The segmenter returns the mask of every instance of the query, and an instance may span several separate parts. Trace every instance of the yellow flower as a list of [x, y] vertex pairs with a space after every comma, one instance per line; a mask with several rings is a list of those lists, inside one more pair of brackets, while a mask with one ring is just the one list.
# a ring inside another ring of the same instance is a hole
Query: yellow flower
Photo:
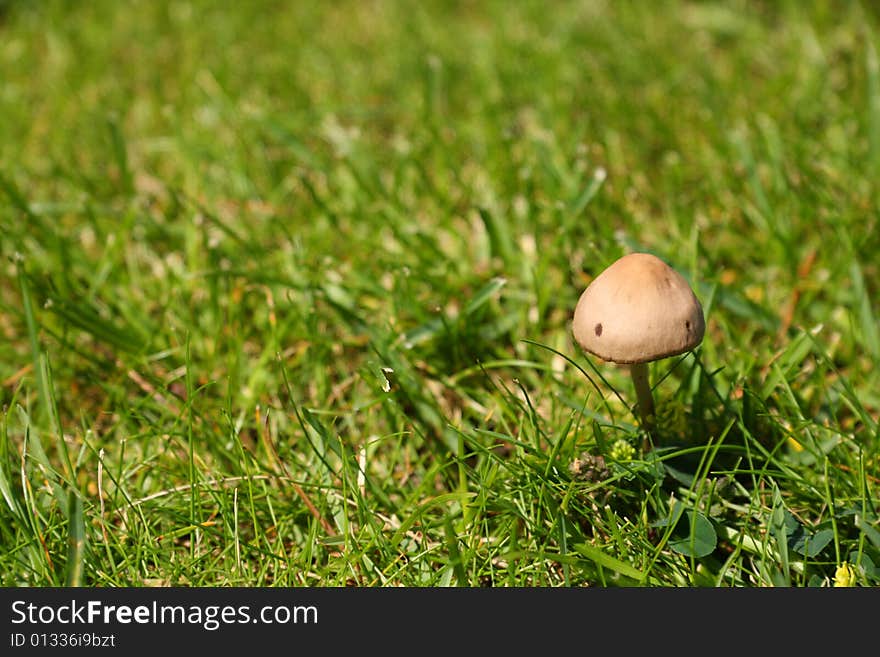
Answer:
[[635, 449], [626, 439], [620, 438], [610, 447], [609, 454], [610, 458], [616, 461], [627, 461], [632, 460], [635, 455]]
[[833, 587], [851, 587], [855, 585], [855, 573], [852, 567], [848, 563], [844, 563], [836, 569]]

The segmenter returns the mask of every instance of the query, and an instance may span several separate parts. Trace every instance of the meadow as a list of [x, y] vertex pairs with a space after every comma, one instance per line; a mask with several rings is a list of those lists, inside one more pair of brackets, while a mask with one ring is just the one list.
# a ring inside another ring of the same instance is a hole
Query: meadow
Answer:
[[[5, 586], [820, 587], [880, 585], [880, 56], [880, 12], [873, 2], [711, 1], [610, 2], [605, 0], [256, 2], [7, 0], [0, 2], [0, 584]], [[572, 313], [582, 291], [608, 265], [631, 251], [654, 253], [687, 278], [702, 304], [707, 329], [699, 348], [649, 366], [658, 415], [650, 436], [639, 423], [627, 370], [584, 353], [571, 338]]]

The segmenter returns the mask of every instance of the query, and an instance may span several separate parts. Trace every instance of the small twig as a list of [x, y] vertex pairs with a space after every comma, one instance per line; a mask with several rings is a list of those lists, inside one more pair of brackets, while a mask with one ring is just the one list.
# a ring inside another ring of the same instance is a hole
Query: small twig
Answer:
[[782, 341], [792, 324], [794, 316], [802, 291], [799, 282], [808, 277], [815, 263], [817, 255], [816, 248], [809, 251], [804, 257], [797, 269], [797, 281], [793, 287], [788, 303], [782, 313], [780, 326], [777, 335], [777, 339]]
[[300, 497], [311, 513], [321, 524], [326, 533], [331, 536], [336, 536], [337, 533], [327, 520], [323, 516], [304, 491], [296, 482], [291, 480], [290, 482], [296, 492]]
[[133, 369], [128, 369], [127, 375], [141, 390], [150, 395], [157, 402], [161, 404], [176, 415], [181, 415], [181, 408], [174, 402], [166, 396], [157, 391], [157, 389], [139, 373]]
[[[855, 474], [854, 469], [844, 464], [837, 464], [836, 467], [841, 470], [851, 474]], [[880, 478], [874, 476], [866, 473], [864, 473], [865, 478], [869, 480], [875, 484], [880, 484]]]
[[262, 440], [271, 454], [275, 463], [281, 470], [286, 478], [291, 484], [297, 494], [306, 506], [310, 512], [320, 523], [327, 534], [331, 536], [336, 536], [336, 532], [330, 523], [324, 517], [305, 492], [292, 478], [285, 464], [280, 458], [274, 445], [268, 423], [269, 419], [268, 412], [266, 413], [265, 422], [261, 422], [259, 405], [256, 409], [256, 417]]
[[14, 385], [17, 381], [30, 372], [33, 368], [33, 364], [27, 364], [16, 372], [11, 375], [4, 380], [3, 379], [2, 386], [7, 387]]

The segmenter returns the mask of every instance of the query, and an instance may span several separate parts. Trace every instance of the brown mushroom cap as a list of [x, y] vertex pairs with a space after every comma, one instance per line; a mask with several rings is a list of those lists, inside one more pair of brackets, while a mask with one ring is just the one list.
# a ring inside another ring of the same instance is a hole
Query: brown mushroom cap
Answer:
[[582, 294], [575, 309], [572, 330], [575, 339], [582, 348], [604, 360], [627, 364], [647, 362], [687, 352], [697, 346], [702, 340], [705, 328], [702, 307], [685, 278], [657, 257], [646, 253], [632, 253], [617, 260], [595, 278]]

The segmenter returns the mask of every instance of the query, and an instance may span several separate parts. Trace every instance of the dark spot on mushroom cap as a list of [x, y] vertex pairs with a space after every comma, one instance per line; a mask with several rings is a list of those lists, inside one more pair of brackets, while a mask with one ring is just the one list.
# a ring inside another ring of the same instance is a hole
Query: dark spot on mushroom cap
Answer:
[[596, 336], [601, 336], [603, 328], [601, 323], [597, 323], [594, 329]]
[[690, 322], [691, 321], [687, 320], [685, 322], [686, 331], [689, 333], [691, 328]]

